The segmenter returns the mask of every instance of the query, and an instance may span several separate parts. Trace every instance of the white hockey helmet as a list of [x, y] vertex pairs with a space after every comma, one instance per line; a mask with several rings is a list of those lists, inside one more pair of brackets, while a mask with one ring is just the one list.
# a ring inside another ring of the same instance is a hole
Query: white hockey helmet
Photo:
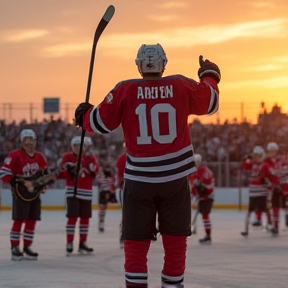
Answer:
[[202, 156], [199, 154], [194, 154], [194, 160], [196, 164], [196, 165], [200, 165], [202, 161]]
[[264, 153], [264, 149], [260, 146], [255, 146], [253, 149], [253, 154], [260, 154]]
[[84, 146], [89, 146], [93, 145], [93, 143], [91, 137], [89, 137], [85, 136], [84, 139]]
[[31, 129], [23, 129], [20, 134], [20, 136], [21, 142], [24, 138], [29, 137], [33, 137], [31, 138], [36, 139], [36, 135], [34, 131]]
[[279, 150], [279, 148], [278, 144], [274, 142], [270, 142], [269, 144], [268, 142], [267, 149], [266, 147], [267, 151], [274, 150], [274, 151]]
[[81, 136], [74, 136], [71, 141], [71, 146], [76, 145], [80, 145], [81, 141]]
[[158, 43], [155, 45], [148, 45], [144, 44], [139, 48], [135, 62], [138, 68], [140, 74], [142, 75], [146, 73], [161, 73], [163, 72], [168, 61], [164, 50], [161, 45]]
[[[72, 138], [71, 142], [71, 146], [76, 145], [80, 145], [81, 141], [81, 136], [76, 136]], [[90, 146], [94, 143], [92, 143], [92, 139], [91, 138], [86, 136], [85, 138], [84, 136], [84, 140], [83, 145], [86, 146]]]
[[253, 154], [255, 155], [259, 155], [259, 159], [262, 161], [264, 160], [266, 155], [265, 156], [265, 152], [264, 149], [260, 146], [255, 146], [253, 149]]

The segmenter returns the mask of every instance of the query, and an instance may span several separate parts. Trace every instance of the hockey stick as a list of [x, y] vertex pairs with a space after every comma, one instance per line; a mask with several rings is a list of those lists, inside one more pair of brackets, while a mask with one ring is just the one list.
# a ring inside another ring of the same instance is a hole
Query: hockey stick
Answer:
[[198, 200], [197, 207], [197, 211], [196, 209], [194, 217], [191, 223], [191, 232], [192, 234], [196, 234], [196, 223], [197, 217], [199, 213], [199, 202]]
[[251, 212], [249, 210], [246, 215], [244, 225], [245, 225], [243, 233], [242, 231], [241, 234], [243, 237], [247, 237], [249, 233], [249, 221]]
[[[93, 72], [94, 62], [96, 50], [96, 48], [99, 38], [113, 16], [115, 11], [115, 7], [112, 5], [110, 5], [105, 12], [97, 27], [95, 31], [93, 43], [92, 48], [90, 64], [88, 78], [86, 94], [85, 102], [88, 103], [89, 101], [91, 84]], [[74, 184], [74, 197], [77, 193], [78, 179], [81, 163], [83, 148], [83, 144], [85, 135], [85, 129], [82, 130], [81, 139], [79, 152], [76, 170]]]

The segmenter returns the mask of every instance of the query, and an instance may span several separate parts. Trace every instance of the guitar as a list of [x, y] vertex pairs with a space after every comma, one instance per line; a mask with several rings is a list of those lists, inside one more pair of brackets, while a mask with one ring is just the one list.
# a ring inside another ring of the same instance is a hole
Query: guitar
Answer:
[[[52, 171], [46, 172], [46, 173], [41, 169], [32, 175], [28, 176], [18, 175], [16, 185], [12, 188], [12, 192], [18, 197], [24, 201], [29, 202], [35, 200], [42, 193], [46, 186], [53, 183], [56, 179], [56, 175], [62, 171], [62, 170], [67, 169], [67, 165], [63, 165], [63, 166], [56, 168]], [[70, 165], [73, 163], [69, 163]]]

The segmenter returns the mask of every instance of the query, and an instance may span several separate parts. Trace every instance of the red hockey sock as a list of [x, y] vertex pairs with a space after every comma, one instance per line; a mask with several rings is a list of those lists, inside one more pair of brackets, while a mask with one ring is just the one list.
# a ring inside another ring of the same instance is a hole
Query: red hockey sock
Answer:
[[10, 233], [10, 242], [12, 247], [18, 246], [20, 242], [20, 237], [21, 229], [23, 221], [21, 220], [14, 220]]
[[79, 229], [80, 235], [80, 242], [86, 242], [87, 240], [88, 233], [89, 229], [89, 218], [80, 218], [80, 225]]
[[204, 227], [205, 231], [207, 236], [210, 236], [211, 232], [211, 222], [209, 218], [209, 214], [207, 213], [203, 213], [202, 216]]
[[24, 237], [24, 246], [30, 246], [32, 244], [34, 237], [34, 233], [36, 222], [36, 220], [26, 219], [25, 222], [25, 226], [23, 235]]
[[273, 224], [274, 228], [278, 228], [279, 218], [279, 208], [274, 207], [273, 210]]
[[161, 278], [163, 283], [170, 284], [175, 284], [183, 282], [184, 276], [186, 256], [187, 242], [187, 236], [182, 236], [162, 235], [162, 240], [165, 254], [164, 259], [164, 266], [162, 272]]
[[124, 266], [125, 272], [126, 287], [134, 287], [130, 285], [135, 285], [135, 287], [144, 287], [146, 286], [138, 286], [147, 284], [148, 275], [147, 262], [147, 254], [149, 250], [151, 240], [136, 241], [132, 240], [125, 240], [124, 248], [125, 254], [125, 262]]
[[67, 243], [72, 242], [74, 238], [75, 228], [76, 223], [77, 221], [77, 217], [69, 217], [67, 221], [66, 227]]
[[261, 216], [262, 212], [261, 211], [257, 211], [255, 212], [256, 218], [258, 221], [261, 221]]

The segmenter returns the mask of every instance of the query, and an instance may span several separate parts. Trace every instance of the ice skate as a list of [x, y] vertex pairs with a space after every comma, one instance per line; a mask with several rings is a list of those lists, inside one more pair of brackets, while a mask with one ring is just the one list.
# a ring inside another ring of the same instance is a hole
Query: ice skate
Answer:
[[81, 254], [90, 254], [95, 250], [92, 248], [87, 246], [86, 242], [81, 241], [79, 244], [79, 247], [78, 252]]
[[199, 238], [199, 243], [202, 244], [211, 244], [212, 242], [212, 240], [210, 236], [206, 235], [204, 238], [200, 239]]
[[271, 231], [271, 235], [276, 237], [277, 235], [278, 237], [278, 228], [273, 228]]
[[25, 256], [25, 259], [33, 260], [37, 260], [38, 258], [38, 253], [33, 251], [30, 247], [31, 246], [24, 246], [23, 252]]
[[251, 226], [256, 227], [261, 227], [262, 225], [262, 224], [260, 220], [257, 220], [251, 224], [253, 225]]
[[104, 222], [100, 221], [102, 222], [99, 222], [99, 228], [98, 226], [99, 232], [104, 232]]
[[241, 233], [241, 234], [243, 237], [247, 237], [248, 236], [248, 232], [246, 231], [242, 232]]
[[72, 254], [73, 250], [73, 242], [71, 241], [72, 242], [68, 242], [66, 245], [66, 256], [68, 257]]
[[267, 224], [266, 227], [266, 231], [268, 232], [272, 232], [273, 228], [274, 227], [270, 224]]
[[11, 248], [11, 260], [16, 261], [22, 260], [23, 257], [23, 253], [20, 251], [19, 246], [15, 246]]

